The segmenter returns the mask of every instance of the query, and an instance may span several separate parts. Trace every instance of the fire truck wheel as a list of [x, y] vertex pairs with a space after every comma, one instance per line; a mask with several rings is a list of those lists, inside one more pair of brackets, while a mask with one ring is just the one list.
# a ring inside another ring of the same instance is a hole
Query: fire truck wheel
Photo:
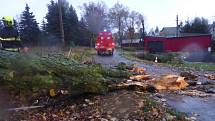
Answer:
[[113, 56], [113, 51], [110, 51], [109, 54], [111, 56]]
[[100, 55], [102, 54], [98, 51], [97, 50], [97, 55], [101, 56]]

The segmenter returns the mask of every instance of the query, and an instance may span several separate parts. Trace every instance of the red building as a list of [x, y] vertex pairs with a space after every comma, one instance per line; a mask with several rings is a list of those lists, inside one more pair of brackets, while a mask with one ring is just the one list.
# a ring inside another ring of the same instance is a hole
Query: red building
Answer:
[[187, 51], [208, 51], [208, 48], [210, 48], [212, 43], [211, 35], [200, 35], [196, 36], [192, 36], [176, 37], [158, 37], [146, 36], [144, 39], [144, 48], [146, 51], [153, 52], [170, 52]]

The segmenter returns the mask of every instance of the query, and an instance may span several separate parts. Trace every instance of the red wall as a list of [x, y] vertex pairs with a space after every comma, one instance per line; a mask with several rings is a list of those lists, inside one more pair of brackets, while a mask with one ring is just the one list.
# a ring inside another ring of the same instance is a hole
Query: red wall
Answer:
[[211, 37], [211, 35], [203, 35], [199, 36], [194, 36], [178, 37], [169, 38], [159, 37], [152, 37], [148, 36], [144, 38], [145, 45], [144, 47], [147, 52], [148, 50], [148, 42], [153, 41], [162, 41], [164, 44], [164, 50], [165, 52], [169, 52], [186, 51], [192, 51], [207, 50], [209, 46], [210, 47], [212, 42]]
[[148, 36], [144, 37], [144, 50], [149, 51], [148, 42], [153, 41], [163, 41], [167, 38], [161, 37], [157, 37]]

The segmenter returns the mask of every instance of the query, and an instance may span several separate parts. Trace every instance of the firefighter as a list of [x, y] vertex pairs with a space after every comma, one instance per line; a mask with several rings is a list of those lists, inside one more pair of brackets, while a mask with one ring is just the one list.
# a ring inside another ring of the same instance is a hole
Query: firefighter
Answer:
[[14, 21], [13, 17], [9, 16], [4, 16], [2, 19], [4, 26], [0, 31], [0, 45], [1, 49], [9, 51], [19, 52], [21, 48], [24, 48], [22, 44], [20, 38], [19, 40], [19, 35], [18, 31], [14, 26]]

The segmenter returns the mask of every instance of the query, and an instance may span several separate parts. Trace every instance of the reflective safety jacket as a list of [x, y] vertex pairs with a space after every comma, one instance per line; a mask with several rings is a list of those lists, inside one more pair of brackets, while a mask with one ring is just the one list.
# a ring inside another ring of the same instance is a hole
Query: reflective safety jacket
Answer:
[[23, 47], [21, 41], [18, 36], [19, 36], [18, 33], [18, 31], [12, 27], [4, 27], [4, 28], [0, 30], [0, 47], [1, 49], [10, 51], [14, 51], [18, 52], [20, 48], [22, 48]]
[[7, 38], [1, 38], [0, 36], [0, 48], [4, 50], [10, 51], [14, 51], [18, 52], [20, 47], [22, 47], [20, 39], [16, 39], [15, 37]]

